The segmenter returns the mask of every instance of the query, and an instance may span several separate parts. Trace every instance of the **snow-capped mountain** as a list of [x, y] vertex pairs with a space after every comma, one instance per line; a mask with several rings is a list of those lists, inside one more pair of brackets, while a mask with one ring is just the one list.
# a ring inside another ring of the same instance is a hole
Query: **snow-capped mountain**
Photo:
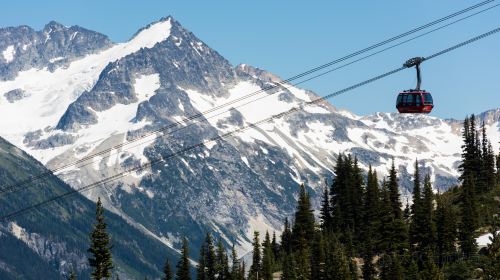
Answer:
[[[35, 157], [52, 170], [102, 151], [99, 155], [81, 163], [58, 171], [57, 175], [73, 187], [77, 188], [178, 151], [290, 109], [318, 97], [315, 93], [285, 84], [275, 75], [248, 65], [234, 66], [171, 18], [167, 17], [142, 29], [128, 42], [116, 44], [110, 42], [104, 35], [78, 28], [51, 23], [42, 31], [36, 32], [26, 27], [1, 29], [0, 58], [0, 135]], [[431, 172], [435, 188], [447, 188], [457, 182], [461, 142], [460, 121], [439, 119], [431, 116], [400, 115], [395, 113], [380, 113], [363, 117], [337, 109], [327, 102], [308, 106], [301, 111], [227, 137], [220, 141], [207, 141], [205, 145], [124, 177], [100, 187], [82, 193], [90, 199], [104, 198], [106, 207], [140, 229], [176, 248], [182, 236], [187, 235], [194, 246], [198, 246], [206, 231], [210, 230], [230, 244], [236, 243], [242, 252], [247, 251], [253, 230], [279, 230], [284, 216], [292, 212], [299, 183], [305, 182], [313, 194], [319, 193], [325, 178], [331, 178], [336, 157], [340, 153], [354, 153], [365, 170], [369, 164], [385, 175], [393, 157], [399, 169], [403, 191], [409, 186], [414, 160], [418, 159], [427, 172]], [[500, 108], [480, 115], [486, 122], [490, 139], [500, 139]], [[24, 45], [37, 45], [37, 58], [23, 53]], [[187, 118], [207, 111], [211, 111], [194, 121]], [[241, 98], [250, 93], [256, 93], [246, 99]], [[498, 151], [498, 140], [492, 142]], [[144, 135], [139, 141], [128, 142]]]

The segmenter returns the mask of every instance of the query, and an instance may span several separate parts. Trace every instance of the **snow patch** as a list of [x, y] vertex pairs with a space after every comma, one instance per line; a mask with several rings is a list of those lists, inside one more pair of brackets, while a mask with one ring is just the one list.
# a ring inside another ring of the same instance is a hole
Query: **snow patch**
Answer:
[[[486, 234], [484, 234], [476, 238], [476, 243], [477, 243], [479, 247], [485, 247], [492, 243], [491, 242], [490, 238], [491, 238], [494, 236], [490, 233]], [[497, 231], [498, 234], [500, 231]]]
[[160, 78], [158, 73], [154, 74], [146, 75], [143, 75], [135, 79], [134, 87], [136, 95], [136, 96], [139, 100], [139, 104], [143, 101], [147, 100], [152, 96], [154, 95], [155, 91], [159, 89], [160, 85]]
[[55, 57], [57, 58], [53, 58], [48, 61], [51, 63], [53, 63], [64, 59], [64, 57]]
[[9, 45], [2, 53], [2, 54], [6, 62], [9, 63], [12, 61], [13, 61], [15, 54], [16, 53], [13, 45]]
[[[8, 92], [14, 89], [21, 89], [30, 93], [30, 97], [18, 101], [14, 103], [0, 102], [0, 111], [3, 115], [16, 116], [16, 118], [4, 118], [0, 124], [0, 129], [2, 136], [15, 145], [23, 148], [39, 160], [42, 153], [23, 145], [24, 135], [27, 131], [34, 131], [49, 126], [55, 126], [70, 104], [76, 100], [82, 92], [90, 90], [98, 79], [99, 75], [108, 64], [143, 48], [152, 48], [156, 43], [166, 40], [170, 35], [171, 19], [156, 23], [141, 31], [128, 42], [117, 44], [98, 53], [88, 55], [71, 63], [68, 67], [59, 68], [52, 72], [47, 69], [32, 69], [19, 72], [14, 80], [0, 82], [0, 92]], [[125, 108], [126, 112], [122, 112], [123, 107], [118, 106], [113, 112], [118, 113], [119, 119], [114, 123], [127, 124], [134, 117], [131, 111], [135, 114], [137, 104], [132, 108]], [[117, 129], [108, 123], [107, 127], [99, 126], [99, 136], [91, 136], [92, 140], [96, 138], [102, 139], [117, 131], [126, 131], [126, 129]], [[14, 46], [7, 48], [3, 55], [10, 59]], [[105, 116], [101, 114], [100, 118], [112, 120], [112, 115]], [[69, 146], [57, 150], [57, 155], [65, 151]], [[51, 158], [44, 157], [43, 162], [48, 162]], [[148, 83], [157, 78], [149, 77]], [[0, 100], [5, 97], [1, 96]]]
[[244, 163], [250, 168], [250, 167], [247, 157], [243, 156], [241, 158]]

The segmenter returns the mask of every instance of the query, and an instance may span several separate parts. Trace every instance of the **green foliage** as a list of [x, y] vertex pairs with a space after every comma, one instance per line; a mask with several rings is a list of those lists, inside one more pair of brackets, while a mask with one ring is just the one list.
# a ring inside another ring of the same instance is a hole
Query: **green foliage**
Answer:
[[262, 260], [261, 251], [261, 245], [259, 239], [259, 232], [255, 231], [254, 234], [253, 247], [252, 264], [250, 268], [249, 273], [248, 279], [251, 280], [256, 280], [260, 279], [259, 277], [259, 273], [261, 273], [261, 258]]
[[313, 211], [311, 207], [310, 197], [303, 184], [300, 187], [297, 209], [295, 213], [295, 222], [293, 226], [292, 237], [292, 246], [296, 249], [298, 249], [305, 244], [300, 243], [310, 239], [306, 238], [314, 235], [314, 231], [315, 223]]
[[183, 238], [183, 242], [181, 250], [181, 257], [176, 266], [177, 269], [176, 274], [176, 280], [191, 280], [190, 272], [189, 253], [188, 242], [186, 238]]
[[269, 234], [270, 233], [266, 232], [265, 238], [263, 243], [262, 256], [261, 277], [260, 275], [261, 279], [266, 280], [272, 280], [272, 274], [274, 270], [274, 262], [275, 256], [274, 258], [273, 250]]
[[170, 263], [168, 259], [167, 258], [163, 267], [163, 271], [164, 275], [162, 279], [163, 280], [173, 280], [173, 272]]
[[500, 218], [497, 214], [494, 219], [494, 224], [490, 228], [490, 232], [491, 236], [490, 239], [491, 243], [487, 247], [486, 256], [483, 267], [484, 275], [485, 279], [500, 279]]
[[462, 252], [465, 256], [469, 256], [475, 253], [477, 249], [477, 245], [474, 236], [475, 230], [477, 226], [477, 220], [476, 222], [477, 213], [475, 196], [475, 186], [473, 177], [471, 175], [466, 177], [464, 182], [462, 186], [461, 201], [462, 201], [461, 207], [461, 211], [460, 234], [460, 247]]
[[456, 215], [454, 211], [453, 206], [448, 198], [444, 196], [439, 195], [437, 199], [437, 205], [435, 217], [436, 229], [436, 245], [437, 253], [440, 265], [442, 265], [450, 259], [455, 256], [456, 252], [455, 246], [457, 235], [457, 226]]
[[229, 264], [228, 257], [225, 251], [224, 244], [223, 246], [222, 240], [219, 239], [219, 240], [217, 244], [216, 256], [215, 269], [217, 277], [215, 278], [218, 280], [231, 280], [231, 276], [229, 268]]
[[91, 257], [89, 257], [89, 264], [93, 269], [91, 274], [93, 279], [97, 279], [98, 280], [111, 277], [111, 271], [113, 267], [111, 251], [111, 240], [106, 228], [107, 228], [106, 222], [104, 220], [104, 209], [99, 197], [96, 206], [96, 221], [93, 229], [91, 233], [89, 253], [91, 253]]
[[235, 248], [234, 244], [232, 247], [231, 254], [232, 261], [231, 270], [230, 275], [231, 273], [231, 279], [234, 280], [244, 280], [244, 265], [241, 264], [238, 258]]

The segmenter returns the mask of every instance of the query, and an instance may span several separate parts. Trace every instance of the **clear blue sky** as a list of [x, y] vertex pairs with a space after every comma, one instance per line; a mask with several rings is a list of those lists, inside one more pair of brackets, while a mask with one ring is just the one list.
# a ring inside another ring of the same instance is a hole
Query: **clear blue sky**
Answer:
[[[115, 42], [127, 41], [139, 28], [170, 14], [201, 39], [224, 56], [234, 65], [244, 63], [268, 70], [284, 78], [288, 77], [370, 45], [481, 1], [460, 0], [382, 1], [273, 1], [264, 0], [244, 1], [168, 1], [164, 0], [144, 1], [110, 0], [43, 1], [5, 1], [0, 12], [0, 26], [28, 25], [40, 30], [49, 20], [55, 20], [65, 25], [78, 25], [106, 34]], [[461, 118], [470, 113], [477, 113], [500, 106], [499, 64], [500, 60], [500, 34], [423, 64], [423, 88], [433, 93], [436, 105], [433, 115], [448, 118]], [[481, 33], [500, 26], [500, 7], [428, 36], [324, 77], [307, 83], [302, 86], [324, 95], [399, 66], [408, 58], [415, 56], [425, 56]], [[379, 111], [395, 111], [394, 104], [398, 90], [412, 88], [416, 80], [414, 70], [408, 70], [329, 101], [338, 107], [344, 108], [359, 114], [367, 114]]]

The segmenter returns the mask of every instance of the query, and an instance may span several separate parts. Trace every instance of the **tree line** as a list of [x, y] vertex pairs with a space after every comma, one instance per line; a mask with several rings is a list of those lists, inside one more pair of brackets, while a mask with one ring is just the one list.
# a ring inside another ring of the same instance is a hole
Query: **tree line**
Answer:
[[[484, 122], [478, 129], [474, 115], [466, 118], [464, 124], [460, 184], [443, 193], [434, 193], [430, 174], [421, 174], [421, 166], [416, 159], [414, 166], [412, 200], [403, 207], [399, 190], [398, 177], [394, 159], [387, 176], [380, 180], [376, 171], [370, 166], [367, 174], [363, 173], [355, 156], [339, 154], [334, 168], [335, 176], [330, 184], [324, 188], [317, 221], [314, 214], [309, 193], [303, 184], [299, 187], [297, 207], [292, 220], [285, 219], [282, 232], [278, 239], [275, 233], [266, 232], [262, 241], [259, 231], [254, 233], [251, 265], [247, 268], [245, 263], [238, 257], [234, 246], [228, 250], [221, 239], [216, 241], [209, 232], [201, 246], [194, 275], [191, 275], [188, 240], [184, 237], [180, 258], [174, 267], [170, 260], [165, 260], [163, 280], [192, 280], [266, 280], [279, 279], [288, 280], [367, 279], [500, 279], [500, 221], [499, 217], [500, 181], [500, 155], [495, 154], [487, 137]], [[89, 263], [92, 269], [92, 279], [109, 279], [113, 269], [110, 240], [103, 217], [102, 205], [98, 199], [95, 224], [91, 236]], [[479, 251], [476, 242], [476, 236], [486, 232], [492, 233], [491, 244]]]

